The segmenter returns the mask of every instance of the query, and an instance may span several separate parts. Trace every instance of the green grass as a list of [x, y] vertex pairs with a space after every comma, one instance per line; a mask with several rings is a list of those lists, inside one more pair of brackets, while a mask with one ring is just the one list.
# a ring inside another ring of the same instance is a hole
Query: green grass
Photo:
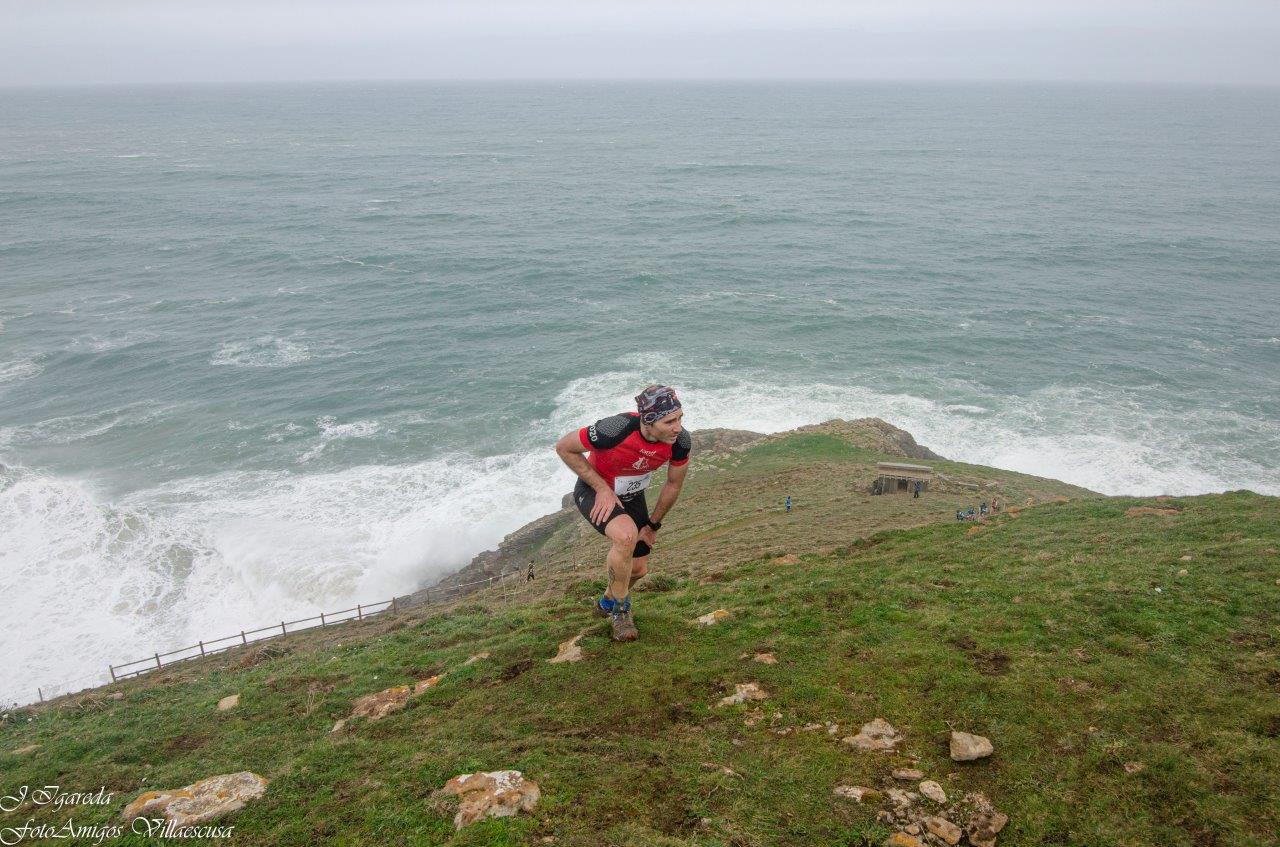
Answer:
[[[751, 487], [781, 477], [830, 493], [876, 458], [817, 435], [797, 444], [763, 444], [751, 461], [691, 478], [667, 558], [655, 552], [653, 582], [634, 597], [640, 642], [614, 646], [587, 605], [602, 583], [593, 570], [548, 569], [525, 598], [477, 597], [445, 614], [410, 615], [282, 639], [283, 656], [241, 652], [120, 686], [124, 701], [85, 696], [15, 713], [0, 726], [0, 793], [24, 784], [117, 792], [114, 806], [0, 814], [0, 827], [23, 821], [106, 823], [143, 789], [181, 786], [211, 774], [250, 769], [272, 780], [265, 796], [234, 815], [234, 845], [524, 845], [551, 835], [559, 845], [878, 845], [891, 831], [874, 822], [874, 810], [832, 796], [836, 784], [875, 785], [910, 755], [952, 795], [981, 790], [1012, 818], [1000, 845], [1260, 846], [1280, 844], [1280, 648], [1280, 500], [1241, 492], [1173, 500], [1178, 516], [1128, 518], [1124, 509], [1151, 499], [1086, 497], [1001, 516], [976, 534], [946, 518], [951, 505], [889, 497], [802, 503], [762, 549], [732, 532], [698, 542], [765, 496]], [[540, 783], [544, 797], [533, 815], [479, 823], [458, 833], [431, 793], [455, 773], [515, 767]], [[356, 697], [446, 670], [445, 680], [385, 719], [329, 735]], [[835, 720], [843, 737], [879, 715], [907, 736], [902, 755], [859, 754], [823, 732], [773, 733], [771, 729]], [[984, 762], [952, 763], [945, 740], [952, 727], [990, 736], [997, 752]], [[710, 707], [745, 680], [771, 692], [758, 725], [743, 726], [749, 706]], [[582, 664], [548, 665], [558, 643], [586, 628]], [[1051, 482], [978, 468], [1001, 485], [1054, 495]], [[567, 556], [602, 555], [599, 537], [563, 538]], [[692, 618], [722, 606], [733, 616], [714, 628], [693, 627]], [[216, 700], [237, 691], [241, 706], [220, 714]], [[774, 652], [776, 666], [739, 658], [757, 651]], [[800, 552], [799, 563], [780, 564], [767, 553]], [[6, 752], [33, 743], [42, 748], [21, 758]], [[757, 534], [775, 514], [742, 524]], [[492, 657], [465, 668], [461, 662], [482, 650]], [[1141, 773], [1125, 774], [1127, 760], [1146, 763]], [[148, 844], [134, 835], [109, 843]]]

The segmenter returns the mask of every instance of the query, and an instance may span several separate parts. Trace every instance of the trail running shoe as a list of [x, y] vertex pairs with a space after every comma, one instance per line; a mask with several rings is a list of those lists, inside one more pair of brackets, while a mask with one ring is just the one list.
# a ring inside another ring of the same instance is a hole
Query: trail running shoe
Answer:
[[[602, 596], [595, 605], [594, 612], [599, 617], [606, 618], [611, 616], [617, 607], [617, 601]], [[629, 612], [631, 608], [629, 595], [621, 605], [622, 612]]]
[[612, 637], [614, 641], [625, 642], [638, 640], [638, 631], [633, 622], [631, 612], [627, 611], [617, 611], [612, 614]]

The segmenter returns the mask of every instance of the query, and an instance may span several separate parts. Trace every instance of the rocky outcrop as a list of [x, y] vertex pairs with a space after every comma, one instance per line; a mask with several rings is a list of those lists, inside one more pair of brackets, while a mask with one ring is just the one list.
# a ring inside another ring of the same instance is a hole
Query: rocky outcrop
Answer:
[[536, 782], [525, 779], [520, 771], [504, 770], [460, 775], [449, 780], [436, 794], [446, 796], [457, 796], [460, 802], [458, 810], [454, 817], [455, 828], [459, 829], [486, 817], [511, 817], [522, 811], [531, 812], [540, 799], [540, 789]]
[[819, 433], [837, 436], [860, 448], [897, 457], [928, 460], [940, 460], [945, 459], [924, 446], [917, 444], [911, 434], [879, 418], [863, 418], [851, 420], [833, 419], [820, 424], [798, 427], [794, 433]]
[[162, 817], [180, 827], [188, 827], [210, 822], [238, 810], [251, 800], [261, 796], [267, 788], [267, 780], [251, 772], [246, 771], [209, 777], [179, 789], [146, 792], [129, 804], [121, 813], [126, 823], [138, 817]]

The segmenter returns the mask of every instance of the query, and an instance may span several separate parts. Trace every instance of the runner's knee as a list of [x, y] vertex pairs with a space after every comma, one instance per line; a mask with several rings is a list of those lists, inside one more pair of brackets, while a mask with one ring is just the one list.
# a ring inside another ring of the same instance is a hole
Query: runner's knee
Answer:
[[609, 522], [606, 533], [616, 547], [625, 547], [629, 555], [638, 540], [638, 531], [634, 522], [629, 517], [621, 516]]

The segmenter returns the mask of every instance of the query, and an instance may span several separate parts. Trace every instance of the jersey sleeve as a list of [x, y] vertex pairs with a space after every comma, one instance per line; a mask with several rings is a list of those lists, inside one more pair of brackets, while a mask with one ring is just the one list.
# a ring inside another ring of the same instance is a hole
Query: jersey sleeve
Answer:
[[620, 414], [601, 419], [594, 424], [580, 429], [579, 438], [584, 447], [590, 449], [609, 449], [617, 446], [623, 442], [630, 433], [636, 419]]
[[676, 441], [672, 446], [670, 465], [675, 466], [682, 465], [688, 462], [691, 450], [691, 439], [688, 430], [682, 430]]

